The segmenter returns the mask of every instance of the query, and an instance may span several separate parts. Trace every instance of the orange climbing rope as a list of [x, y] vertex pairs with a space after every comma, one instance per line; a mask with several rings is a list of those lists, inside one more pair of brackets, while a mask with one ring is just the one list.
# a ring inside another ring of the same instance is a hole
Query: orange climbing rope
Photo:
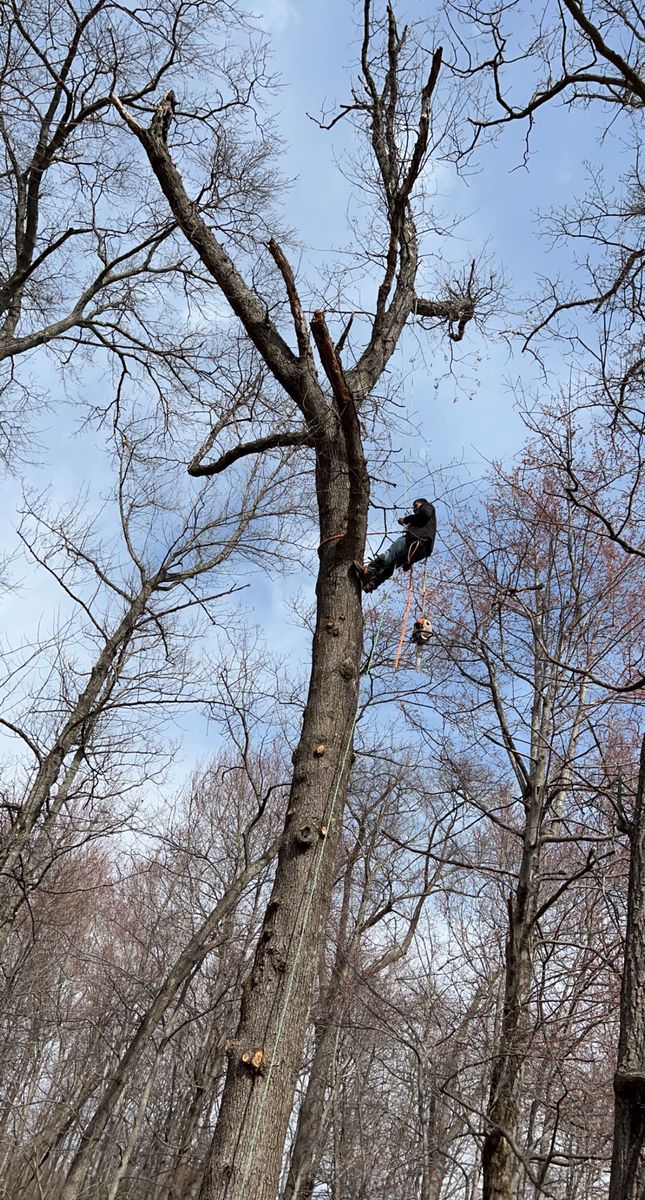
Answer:
[[401, 633], [396, 655], [394, 669], [398, 670], [399, 664], [407, 627], [411, 607], [413, 592], [413, 568], [411, 564], [410, 568], [408, 589], [407, 602]]

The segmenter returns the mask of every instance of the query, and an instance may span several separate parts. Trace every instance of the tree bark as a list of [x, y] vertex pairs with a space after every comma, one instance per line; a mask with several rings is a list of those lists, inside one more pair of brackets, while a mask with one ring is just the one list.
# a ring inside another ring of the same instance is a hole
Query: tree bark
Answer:
[[614, 1078], [615, 1104], [614, 1139], [608, 1200], [642, 1200], [645, 1195], [645, 811], [645, 737], [642, 738], [639, 776], [631, 835], [631, 850], [625, 956], [621, 995], [620, 1028], [617, 1069]]
[[528, 1052], [528, 1006], [531, 986], [534, 926], [539, 880], [540, 823], [542, 814], [541, 787], [532, 782], [528, 799], [522, 857], [515, 897], [509, 901], [509, 929], [507, 938], [505, 980], [500, 1036], [493, 1063], [487, 1119], [487, 1128], [482, 1148], [483, 1200], [507, 1200], [511, 1199], [515, 1156], [511, 1143], [519, 1129], [520, 1093], [524, 1063]]
[[[351, 763], [362, 648], [362, 614], [359, 588], [351, 573], [352, 546], [364, 544], [368, 490], [367, 474], [363, 474], [361, 506], [348, 511], [349, 480], [344, 438], [339, 438], [317, 457], [317, 479], [323, 541], [317, 589], [317, 609], [309, 690], [300, 741], [294, 755], [294, 768], [285, 832], [273, 889], [251, 971], [244, 985], [239, 1028], [229, 1050], [229, 1065], [212, 1151], [201, 1194], [202, 1200], [274, 1200], [305, 1035], [311, 999], [335, 875], [343, 807]], [[355, 537], [325, 543], [324, 539], [346, 531], [348, 519], [356, 522]], [[245, 1057], [260, 1054], [257, 1068]], [[365, 471], [364, 463], [354, 463], [358, 475]]]

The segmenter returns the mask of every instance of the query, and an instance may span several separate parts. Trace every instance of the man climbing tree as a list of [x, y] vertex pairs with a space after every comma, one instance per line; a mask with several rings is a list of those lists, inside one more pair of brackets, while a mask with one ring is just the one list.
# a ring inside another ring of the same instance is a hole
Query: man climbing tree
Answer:
[[411, 514], [398, 519], [398, 523], [406, 528], [405, 534], [396, 539], [383, 554], [378, 554], [366, 566], [359, 562], [354, 563], [363, 591], [368, 592], [373, 591], [390, 578], [397, 567], [407, 570], [415, 563], [427, 559], [432, 553], [436, 536], [436, 516], [434, 504], [424, 498], [419, 498], [413, 501]]

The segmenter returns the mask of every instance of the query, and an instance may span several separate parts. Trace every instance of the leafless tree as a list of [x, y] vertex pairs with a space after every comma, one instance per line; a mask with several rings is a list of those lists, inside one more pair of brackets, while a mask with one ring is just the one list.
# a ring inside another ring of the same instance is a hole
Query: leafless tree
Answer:
[[631, 848], [626, 942], [621, 1001], [621, 1020], [617, 1067], [614, 1078], [615, 1114], [613, 1153], [609, 1194], [611, 1200], [623, 1197], [627, 1200], [637, 1196], [642, 1187], [645, 1170], [645, 1131], [643, 1119], [643, 1090], [645, 1079], [645, 1035], [643, 1031], [643, 993], [645, 986], [645, 969], [643, 935], [643, 907], [645, 903], [643, 825], [643, 804], [645, 796], [645, 742], [644, 738], [632, 821], [629, 827]]
[[[557, 459], [570, 499], [596, 517], [599, 535], [611, 538], [627, 552], [642, 555], [642, 526], [635, 501], [641, 490], [645, 415], [643, 400], [643, 266], [645, 259], [643, 184], [640, 166], [642, 154], [642, 109], [645, 98], [643, 13], [632, 3], [567, 0], [561, 5], [546, 3], [538, 13], [502, 3], [489, 11], [477, 3], [452, 6], [452, 22], [457, 38], [457, 73], [475, 83], [480, 113], [473, 123], [475, 143], [516, 123], [526, 128], [526, 162], [531, 152], [531, 132], [547, 107], [592, 109], [606, 138], [622, 131], [625, 153], [620, 178], [613, 178], [603, 152], [589, 167], [586, 192], [543, 218], [543, 235], [572, 254], [572, 270], [544, 283], [544, 290], [524, 316], [524, 346], [541, 356], [546, 334], [555, 338], [572, 365], [572, 380], [564, 402], [570, 414], [568, 430], [557, 415], [551, 426]], [[549, 404], [527, 404], [529, 424], [542, 430]]]
[[[26, 499], [20, 535], [27, 553], [72, 607], [61, 628], [42, 644], [8, 647], [4, 656], [5, 703], [1, 726], [29, 755], [5, 805], [1, 854], [3, 942], [8, 934], [13, 916], [59, 855], [83, 840], [83, 825], [91, 825], [97, 808], [126, 797], [139, 781], [163, 769], [171, 751], [169, 738], [151, 734], [181, 706], [209, 703], [213, 690], [207, 666], [198, 664], [194, 651], [198, 622], [224, 620], [226, 598], [241, 587], [225, 573], [230, 555], [253, 562], [278, 539], [290, 506], [276, 500], [283, 490], [281, 461], [261, 472], [254, 463], [230, 498], [221, 495], [215, 483], [178, 497], [172, 476], [163, 470], [154, 483], [147, 463], [143, 480], [136, 459], [136, 444], [125, 440], [117, 456], [118, 480], [113, 508], [121, 531], [112, 545], [103, 544], [101, 514], [92, 526], [79, 503], [77, 510], [48, 515], [41, 497]], [[254, 544], [247, 549], [246, 540], [255, 525]]]
[[[445, 324], [453, 337], [461, 338], [475, 312], [480, 286], [472, 275], [465, 292], [433, 300], [416, 295], [419, 249], [412, 198], [433, 143], [432, 108], [441, 69], [442, 51], [437, 47], [429, 64], [409, 29], [399, 31], [392, 8], [382, 17], [364, 0], [359, 82], [346, 112], [357, 119], [371, 147], [381, 206], [383, 242], [374, 253], [381, 266], [374, 315], [367, 324], [362, 349], [352, 347], [347, 329], [335, 347], [322, 310], [315, 313], [309, 328], [291, 266], [277, 239], [266, 244], [288, 301], [295, 351], [275, 321], [262, 291], [246, 281], [229, 239], [199, 214], [171, 150], [173, 96], [165, 94], [147, 126], [124, 97], [114, 94], [115, 110], [140, 144], [166, 199], [173, 221], [227, 303], [284, 394], [289, 423], [226, 452], [225, 463], [280, 446], [310, 446], [314, 452], [320, 543], [320, 564], [310, 686], [294, 768], [287, 822], [272, 893], [254, 964], [244, 990], [240, 1022], [229, 1049], [229, 1068], [202, 1197], [243, 1196], [251, 1185], [257, 1197], [274, 1197], [335, 871], [352, 750], [362, 646], [362, 620], [359, 588], [351, 573], [352, 560], [363, 556], [369, 498], [369, 474], [362, 441], [361, 410], [384, 372], [411, 312]], [[224, 464], [212, 437], [190, 466], [194, 473], [215, 474]], [[351, 349], [354, 364], [344, 369], [340, 354]], [[321, 379], [314, 360], [314, 343], [324, 371]]]
[[[595, 815], [586, 807], [586, 763], [597, 759], [603, 716], [607, 720], [617, 700], [596, 681], [599, 664], [605, 664], [605, 678], [622, 679], [633, 647], [642, 636], [643, 614], [635, 560], [624, 557], [616, 547], [606, 552], [583, 515], [554, 489], [549, 475], [529, 451], [520, 466], [505, 479], [501, 473], [483, 512], [458, 515], [452, 559], [441, 596], [442, 620], [436, 655], [430, 657], [433, 679], [445, 679], [445, 700], [435, 686], [431, 700], [460, 724], [460, 741], [489, 744], [491, 759], [505, 760], [511, 776], [492, 793], [469, 763], [453, 759], [464, 798], [507, 837], [515, 867], [506, 900], [508, 907], [503, 998], [495, 1041], [483, 1147], [483, 1196], [510, 1198], [518, 1159], [535, 1188], [545, 1182], [522, 1148], [522, 1103], [524, 1078], [536, 1034], [532, 1005], [536, 965], [548, 936], [552, 910], [566, 891], [593, 871], [613, 849], [612, 805], [604, 800]], [[442, 654], [447, 654], [453, 672], [442, 670]]]
[[[37, 0], [9, 0], [2, 13], [3, 49], [0, 65], [0, 167], [4, 184], [0, 215], [0, 359], [4, 370], [0, 424], [4, 455], [10, 455], [21, 435], [20, 420], [39, 395], [20, 360], [45, 348], [71, 385], [73, 363], [112, 366], [123, 387], [148, 388], [166, 412], [171, 391], [198, 394], [208, 387], [212, 358], [212, 336], [196, 318], [205, 286], [176, 236], [175, 222], [161, 206], [145, 171], [131, 160], [128, 141], [111, 105], [115, 90], [136, 110], [144, 109], [170, 76], [180, 98], [173, 108], [176, 122], [185, 124], [184, 146], [192, 160], [201, 161], [205, 139], [214, 133], [216, 150], [199, 202], [225, 230], [248, 224], [248, 238], [262, 237], [262, 216], [275, 182], [271, 167], [274, 145], [269, 129], [262, 129], [261, 101], [271, 83], [266, 66], [266, 47], [229, 0], [214, 0], [196, 7], [181, 0], [163, 0], [153, 12], [130, 9], [110, 0], [52, 7]], [[249, 119], [257, 133], [247, 137]], [[206, 72], [208, 97], [202, 95]]]

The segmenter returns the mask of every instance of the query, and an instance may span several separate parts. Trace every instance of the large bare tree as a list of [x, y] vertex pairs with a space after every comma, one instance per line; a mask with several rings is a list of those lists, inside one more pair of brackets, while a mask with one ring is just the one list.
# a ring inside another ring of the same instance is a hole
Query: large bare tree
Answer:
[[[253, 1196], [267, 1200], [275, 1193], [334, 876], [352, 752], [362, 652], [361, 594], [350, 564], [364, 553], [370, 485], [361, 421], [368, 399], [384, 373], [411, 313], [446, 324], [452, 338], [461, 338], [476, 309], [477, 283], [469, 273], [465, 289], [434, 300], [416, 295], [419, 250], [413, 198], [433, 144], [433, 107], [440, 76], [442, 53], [438, 47], [429, 58], [414, 42], [412, 29], [400, 30], [391, 6], [383, 15], [364, 0], [359, 81], [343, 114], [355, 117], [370, 143], [383, 241], [372, 251], [380, 266], [373, 316], [367, 321], [362, 346], [354, 346], [346, 329], [335, 346], [322, 310], [308, 323], [292, 268], [278, 240], [270, 239], [265, 247], [281, 278], [291, 320], [291, 332], [278, 326], [261, 291], [244, 277], [228, 238], [202, 218], [171, 150], [175, 94], [165, 93], [147, 126], [123, 97], [114, 95], [115, 108], [142, 148], [166, 198], [172, 218], [284, 393], [284, 415], [276, 430], [226, 451], [226, 463], [281, 446], [306, 446], [313, 452], [320, 542], [311, 674], [300, 739], [294, 754], [294, 773], [275, 881], [253, 967], [245, 984], [239, 1025], [229, 1044], [229, 1068], [202, 1194], [204, 1198]], [[198, 455], [190, 467], [193, 474], [215, 473], [224, 465], [214, 437], [208, 440], [209, 462]]]

